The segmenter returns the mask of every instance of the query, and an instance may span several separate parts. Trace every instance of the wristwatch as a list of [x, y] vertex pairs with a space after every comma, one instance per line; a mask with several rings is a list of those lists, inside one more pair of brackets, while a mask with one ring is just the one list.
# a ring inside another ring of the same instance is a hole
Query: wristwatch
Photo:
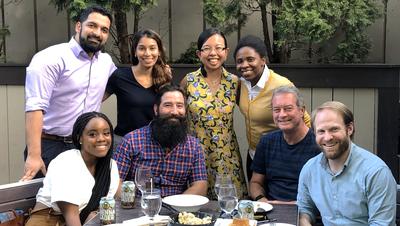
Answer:
[[263, 198], [264, 198], [266, 197], [262, 194], [259, 195], [253, 200], [257, 201]]

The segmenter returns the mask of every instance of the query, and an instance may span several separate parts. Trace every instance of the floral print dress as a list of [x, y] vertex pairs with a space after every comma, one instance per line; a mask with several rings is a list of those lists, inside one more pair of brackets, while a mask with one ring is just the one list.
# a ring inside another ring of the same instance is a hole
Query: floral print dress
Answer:
[[235, 105], [237, 88], [238, 88], [238, 77], [223, 69], [221, 81], [219, 88], [216, 93], [212, 93], [206, 81], [201, 73], [201, 69], [186, 75], [187, 84], [186, 89], [188, 97], [187, 101], [188, 107], [189, 128], [193, 135], [199, 139], [205, 153], [207, 173], [208, 175], [208, 197], [215, 200], [217, 197], [214, 191], [214, 187], [216, 175], [225, 173], [231, 176], [232, 180], [235, 185], [239, 199], [247, 196], [247, 188], [245, 180], [239, 148], [233, 126], [233, 113]]

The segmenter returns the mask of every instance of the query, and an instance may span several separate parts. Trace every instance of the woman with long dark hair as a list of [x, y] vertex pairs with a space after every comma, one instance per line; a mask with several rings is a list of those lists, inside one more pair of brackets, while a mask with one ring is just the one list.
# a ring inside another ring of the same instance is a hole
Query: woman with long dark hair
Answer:
[[170, 82], [172, 77], [170, 68], [166, 63], [165, 51], [160, 37], [155, 31], [148, 29], [143, 29], [134, 34], [132, 41], [132, 47], [131, 51], [132, 57], [132, 66], [128, 67], [122, 67], [116, 70], [110, 77], [106, 88], [106, 92], [103, 100], [107, 99], [110, 95], [115, 94], [117, 99], [117, 124], [115, 130], [115, 147], [119, 144], [123, 136], [129, 132], [147, 125], [154, 117], [153, 107], [156, 93], [160, 87], [166, 83]]
[[76, 148], [63, 152], [50, 162], [47, 173], [43, 181], [43, 187], [39, 189], [36, 199], [36, 204], [26, 224], [29, 226], [39, 225], [43, 226], [50, 225], [83, 225], [98, 208], [100, 199], [105, 196], [114, 197], [118, 188], [119, 182], [118, 170], [115, 161], [111, 159], [112, 155], [113, 133], [113, 128], [111, 122], [104, 114], [97, 112], [87, 112], [78, 117], [73, 127], [72, 137], [73, 143]]
[[236, 187], [239, 198], [244, 198], [247, 194], [247, 190], [238, 143], [233, 127], [233, 111], [235, 106], [236, 96], [239, 80], [237, 76], [228, 72], [223, 65], [226, 60], [228, 53], [227, 42], [223, 33], [214, 27], [201, 32], [197, 44], [198, 47], [197, 54], [202, 64], [198, 70], [190, 73], [181, 81], [181, 86], [187, 93], [188, 98], [187, 101], [188, 106], [187, 110], [187, 114], [190, 119], [188, 124], [193, 135], [199, 139], [205, 154], [208, 179], [208, 196], [212, 199], [216, 199], [218, 194], [215, 194], [214, 186], [217, 175], [226, 174], [232, 177], [232, 181]]

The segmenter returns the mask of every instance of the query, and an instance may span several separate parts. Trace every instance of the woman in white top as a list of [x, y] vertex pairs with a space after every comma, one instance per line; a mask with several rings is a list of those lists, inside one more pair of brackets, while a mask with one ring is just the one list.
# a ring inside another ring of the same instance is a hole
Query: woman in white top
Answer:
[[111, 159], [112, 155], [113, 133], [113, 127], [110, 121], [104, 114], [97, 112], [89, 112], [83, 114], [78, 118], [73, 127], [72, 139], [76, 149], [69, 150], [62, 153], [50, 162], [46, 176], [43, 181], [43, 186], [38, 192], [36, 199], [36, 204], [26, 225], [81, 225], [89, 219], [95, 212], [98, 208], [101, 197], [106, 196], [113, 197], [117, 191], [119, 181], [118, 170], [115, 161]]

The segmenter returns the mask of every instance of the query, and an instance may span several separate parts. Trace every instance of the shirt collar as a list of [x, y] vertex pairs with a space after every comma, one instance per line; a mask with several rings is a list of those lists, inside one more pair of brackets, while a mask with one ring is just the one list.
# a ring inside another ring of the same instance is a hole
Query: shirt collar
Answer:
[[260, 78], [257, 83], [254, 87], [251, 87], [251, 82], [246, 80], [242, 77], [241, 79], [246, 85], [248, 87], [251, 89], [252, 88], [259, 87], [257, 88], [262, 89], [266, 86], [265, 85], [269, 78], [270, 73], [269, 69], [265, 63], [264, 67], [263, 72]]
[[[72, 51], [77, 58], [80, 56], [85, 56], [83, 57], [88, 58], [90, 59], [89, 55], [84, 51], [80, 45], [75, 39], [73, 36], [69, 42], [70, 47]], [[98, 58], [98, 55], [100, 51], [97, 51], [94, 55], [94, 57]]]

